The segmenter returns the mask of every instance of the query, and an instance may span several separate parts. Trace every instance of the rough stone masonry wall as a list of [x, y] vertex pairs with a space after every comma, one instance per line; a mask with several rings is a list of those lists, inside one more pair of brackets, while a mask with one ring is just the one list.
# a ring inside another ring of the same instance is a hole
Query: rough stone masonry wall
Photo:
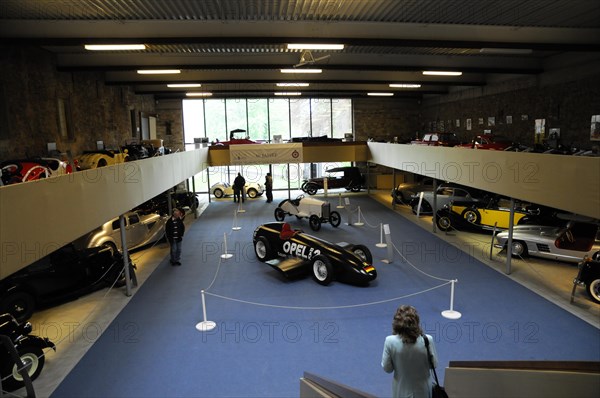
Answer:
[[[138, 96], [127, 86], [106, 86], [102, 73], [78, 72], [58, 72], [53, 55], [43, 49], [32, 47], [3, 46], [0, 50], [1, 57], [0, 72], [1, 85], [0, 94], [0, 161], [35, 156], [47, 156], [47, 143], [55, 142], [59, 152], [70, 153], [75, 157], [84, 151], [96, 149], [96, 141], [103, 141], [106, 148], [117, 148], [133, 138], [132, 123], [132, 113], [137, 120], [141, 112], [154, 115], [154, 102], [152, 96]], [[67, 106], [64, 114], [69, 127], [69, 134], [65, 137], [61, 132], [59, 118], [59, 100]], [[138, 119], [135, 126], [139, 126]]]

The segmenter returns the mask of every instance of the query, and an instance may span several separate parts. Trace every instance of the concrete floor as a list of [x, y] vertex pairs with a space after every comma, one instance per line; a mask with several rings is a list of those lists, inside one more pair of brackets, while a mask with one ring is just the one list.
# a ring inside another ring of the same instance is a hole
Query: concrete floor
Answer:
[[[134, 325], [111, 325], [112, 321], [127, 304], [130, 298], [125, 295], [125, 288], [108, 290], [104, 289], [71, 302], [34, 313], [30, 321], [34, 329], [32, 333], [50, 338], [57, 346], [57, 352], [46, 351], [46, 364], [41, 376], [33, 383], [38, 397], [48, 397], [83, 356], [102, 333], [110, 333], [117, 338], [125, 338]], [[443, 233], [438, 231], [438, 236], [458, 248], [467, 252], [503, 275], [512, 279], [600, 329], [600, 306], [590, 301], [582, 287], [577, 289], [574, 303], [570, 303], [573, 279], [577, 273], [577, 267], [564, 263], [532, 258], [523, 259], [513, 259], [511, 275], [506, 274], [505, 253], [498, 253], [498, 249], [493, 249], [491, 259], [490, 254], [491, 237], [487, 235], [462, 232]], [[154, 270], [169, 254], [168, 244], [163, 242], [132, 254], [131, 256], [137, 266], [136, 276], [140, 287]], [[396, 206], [396, 212], [425, 229], [432, 231], [431, 215], [417, 218], [407, 206]], [[383, 191], [371, 191], [371, 196], [391, 209], [391, 198], [388, 190]], [[201, 195], [201, 207], [198, 214], [208, 205], [208, 197]], [[275, 192], [275, 198], [280, 200], [288, 197], [287, 192]], [[188, 226], [196, 221], [191, 214], [185, 218]], [[14, 392], [20, 396], [25, 396], [24, 389]], [[332, 193], [328, 197], [339, 196], [338, 192]], [[460, 280], [455, 287], [460, 290]], [[296, 197], [298, 193], [293, 192], [291, 196]], [[255, 200], [265, 200], [261, 197]]]

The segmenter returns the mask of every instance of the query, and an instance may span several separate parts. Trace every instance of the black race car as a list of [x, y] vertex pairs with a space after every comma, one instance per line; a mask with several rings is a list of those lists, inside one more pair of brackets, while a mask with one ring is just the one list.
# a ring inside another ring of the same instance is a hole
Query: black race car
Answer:
[[310, 270], [314, 278], [319, 284], [327, 285], [335, 279], [357, 285], [365, 285], [377, 278], [376, 269], [372, 265], [372, 255], [367, 247], [359, 244], [355, 245], [344, 243], [335, 244], [297, 230], [293, 230], [288, 223], [274, 222], [261, 225], [254, 230], [253, 241], [256, 255], [259, 260], [268, 264], [288, 277], [306, 273]]

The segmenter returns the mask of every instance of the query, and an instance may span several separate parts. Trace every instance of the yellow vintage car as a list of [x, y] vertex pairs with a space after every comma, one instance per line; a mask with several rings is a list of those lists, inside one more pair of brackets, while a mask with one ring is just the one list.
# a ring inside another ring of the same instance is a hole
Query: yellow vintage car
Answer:
[[128, 155], [127, 151], [121, 152], [114, 151], [110, 150], [99, 150], [95, 151], [86, 151], [78, 158], [80, 169], [91, 169], [99, 167], [103, 167], [109, 165], [126, 162], [128, 159]]
[[[510, 209], [507, 207], [501, 207], [496, 204], [492, 205], [479, 202], [455, 202], [448, 204], [438, 211], [436, 215], [436, 224], [440, 230], [445, 231], [452, 229], [465, 230], [463, 229], [484, 231], [491, 230], [495, 227], [500, 230], [508, 229], [510, 217]], [[525, 224], [534, 215], [525, 209], [515, 209], [513, 220], [513, 225]]]

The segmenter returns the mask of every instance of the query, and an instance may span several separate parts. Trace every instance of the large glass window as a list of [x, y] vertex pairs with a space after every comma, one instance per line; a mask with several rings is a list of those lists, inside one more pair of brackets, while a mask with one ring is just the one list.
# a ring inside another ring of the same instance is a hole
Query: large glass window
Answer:
[[244, 133], [239, 133], [234, 136], [229, 138], [241, 139], [246, 137], [248, 129], [247, 123], [246, 100], [244, 99], [226, 99], [226, 111], [227, 131], [230, 132], [236, 129], [241, 129], [247, 131]]
[[311, 120], [310, 99], [290, 99], [290, 105], [291, 137], [306, 137], [311, 136]]
[[331, 137], [332, 126], [331, 113], [331, 100], [327, 99], [312, 99], [311, 102], [312, 136], [316, 137], [323, 136]]
[[194, 149], [193, 143], [195, 138], [205, 137], [204, 120], [204, 100], [183, 100], [183, 112], [184, 116], [183, 121], [184, 135], [185, 137], [186, 149]]
[[248, 119], [248, 134], [252, 140], [263, 141], [267, 141], [270, 139], [269, 134], [269, 128], [268, 105], [266, 99], [247, 99]]
[[346, 133], [353, 134], [352, 104], [351, 99], [331, 99], [332, 117], [332, 136], [335, 138], [344, 138]]
[[269, 99], [269, 120], [270, 136], [272, 140], [275, 135], [281, 135], [282, 139], [286, 140], [290, 138], [290, 112], [288, 99]]
[[220, 141], [224, 141], [229, 139], [225, 121], [225, 101], [222, 99], [209, 99], [205, 101], [206, 135], [211, 142], [218, 140]]

